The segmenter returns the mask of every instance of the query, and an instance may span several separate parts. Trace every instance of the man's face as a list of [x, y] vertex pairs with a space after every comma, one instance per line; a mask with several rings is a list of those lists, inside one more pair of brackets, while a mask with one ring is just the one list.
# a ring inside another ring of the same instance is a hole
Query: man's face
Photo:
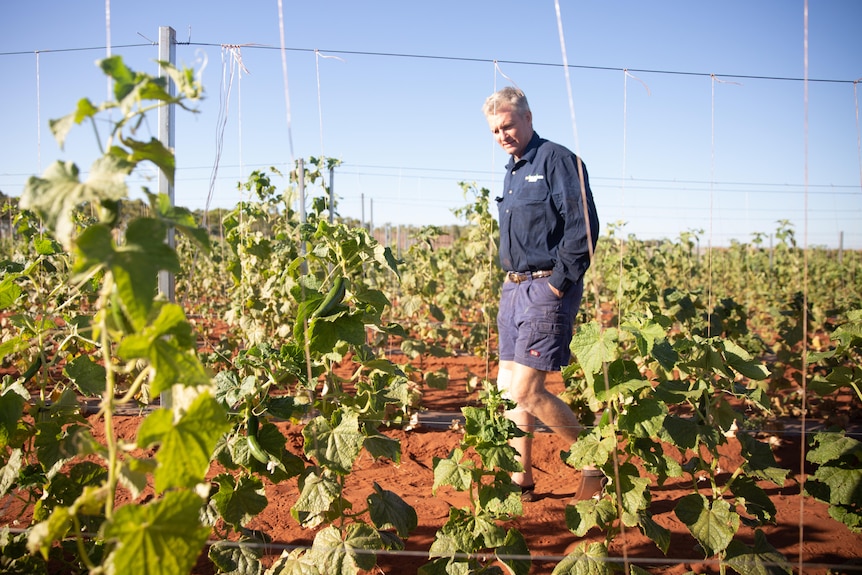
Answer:
[[511, 107], [497, 108], [495, 114], [488, 115], [487, 119], [492, 132], [496, 140], [506, 152], [519, 159], [527, 146], [533, 134], [531, 112], [521, 114]]

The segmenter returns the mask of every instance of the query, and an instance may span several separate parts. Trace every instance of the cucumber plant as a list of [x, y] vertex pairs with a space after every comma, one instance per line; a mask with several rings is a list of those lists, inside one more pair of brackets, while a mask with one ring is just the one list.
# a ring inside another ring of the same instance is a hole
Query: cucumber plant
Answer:
[[444, 486], [469, 494], [469, 505], [461, 508], [451, 507], [447, 522], [438, 530], [430, 549], [432, 561], [420, 568], [419, 575], [445, 575], [451, 573], [481, 573], [490, 575], [502, 573], [504, 568], [512, 575], [527, 575], [531, 567], [527, 544], [522, 534], [515, 528], [506, 529], [498, 524], [523, 515], [520, 488], [511, 481], [510, 473], [524, 470], [515, 457], [517, 452], [509, 445], [509, 439], [525, 435], [504, 413], [515, 406], [512, 402], [503, 398], [490, 382], [485, 381], [484, 389], [481, 393], [482, 407], [462, 407], [465, 418], [464, 435], [459, 446], [445, 458], [434, 457], [434, 493]]
[[[255, 544], [265, 543], [265, 534], [251, 533], [245, 526], [267, 503], [265, 492], [260, 489], [259, 477], [276, 483], [296, 478], [300, 494], [290, 513], [302, 527], [318, 529], [311, 548], [284, 553], [270, 569], [271, 574], [295, 572], [352, 574], [375, 567], [375, 550], [403, 548], [403, 540], [417, 524], [416, 512], [392, 491], [378, 485], [359, 509], [345, 495], [354, 463], [362, 452], [400, 462], [400, 445], [380, 431], [384, 427], [403, 423], [407, 409], [416, 405], [416, 394], [405, 373], [391, 361], [374, 353], [374, 334], [404, 336], [401, 326], [383, 320], [390, 301], [369, 278], [398, 273], [397, 263], [390, 250], [380, 245], [364, 229], [328, 220], [326, 197], [313, 199], [304, 222], [291, 207], [300, 175], [294, 169], [288, 189], [280, 193], [267, 172], [254, 172], [245, 186], [256, 199], [242, 202], [225, 220], [234, 281], [232, 314], [228, 316], [245, 334], [244, 347], [217, 376], [220, 400], [231, 412], [234, 425], [219, 456], [232, 471], [220, 477], [219, 493], [224, 489], [225, 501], [244, 512], [234, 526], [244, 538], [239, 546], [218, 545], [210, 552], [215, 564], [227, 567], [243, 562], [261, 565], [254, 555]], [[304, 422], [302, 458], [284, 452], [285, 436], [269, 419], [291, 419]], [[336, 368], [349, 364], [356, 366], [351, 378], [339, 376]], [[314, 169], [306, 173], [306, 189], [319, 180]], [[241, 503], [249, 492], [255, 493], [247, 509]]]
[[[66, 561], [74, 570], [150, 573], [188, 573], [204, 545], [210, 530], [199, 519], [206, 502], [205, 478], [216, 443], [226, 430], [226, 414], [213, 395], [211, 378], [197, 357], [192, 329], [180, 307], [157, 296], [157, 273], [179, 271], [178, 254], [164, 242], [169, 227], [187, 235], [206, 250], [209, 236], [198, 229], [189, 211], [169, 205], [167, 197], [144, 190], [152, 215], [126, 218], [122, 207], [129, 194], [125, 180], [142, 164], [150, 161], [173, 180], [175, 156], [156, 139], [138, 140], [137, 131], [145, 117], [160, 106], [174, 105], [186, 108], [203, 95], [193, 71], [161, 63], [168, 77], [157, 78], [129, 69], [118, 55], [98, 62], [112, 81], [114, 99], [97, 105], [83, 98], [70, 115], [50, 123], [52, 131], [61, 146], [74, 125], [89, 121], [98, 135], [102, 125], [111, 127], [85, 180], [75, 162], [54, 162], [42, 176], [29, 179], [20, 199], [20, 207], [38, 216], [47, 231], [33, 242], [38, 252], [46, 252], [43, 246], [61, 247], [70, 264], [54, 277], [75, 297], [87, 302], [81, 315], [68, 322], [61, 321], [66, 302], [42, 301], [43, 321], [33, 333], [24, 328], [11, 340], [17, 353], [35, 338], [44, 343], [62, 333], [58, 345], [43, 347], [40, 371], [63, 360], [65, 374], [84, 395], [99, 396], [98, 418], [85, 419], [70, 387], [64, 381], [32, 398], [25, 379], [3, 381], [3, 495], [11, 491], [40, 494], [25, 536], [27, 553], [8, 555], [9, 550], [23, 550], [11, 541], [3, 556], [32, 568], [37, 558]], [[134, 439], [121, 439], [115, 431], [116, 406], [135, 401], [143, 402], [177, 386], [189, 390], [173, 409], [161, 408], [148, 413]], [[94, 440], [94, 426], [101, 422], [104, 444]], [[167, 90], [167, 78], [176, 84], [176, 97]], [[118, 495], [121, 487], [130, 494], [124, 504]], [[145, 450], [158, 446], [155, 457], [148, 457]], [[7, 275], [10, 284], [27, 279]]]
[[[604, 413], [597, 425], [563, 454], [566, 463], [577, 469], [590, 465], [598, 466], [610, 480], [601, 497], [567, 506], [566, 519], [569, 529], [580, 537], [595, 526], [603, 530], [607, 541], [599, 546], [582, 544], [556, 568], [555, 573], [574, 573], [589, 567], [607, 571], [608, 545], [623, 528], [638, 528], [666, 554], [670, 543], [670, 531], [653, 519], [650, 509], [652, 476], [660, 486], [670, 478], [689, 477], [692, 492], [678, 502], [673, 512], [688, 528], [705, 558], [714, 557], [737, 569], [758, 561], [786, 562], [758, 530], [754, 548], [735, 538], [741, 524], [756, 529], [775, 520], [775, 507], [758, 481], [768, 481], [782, 487], [789, 471], [778, 467], [768, 444], [741, 430], [734, 432], [744, 461], [737, 469], [721, 469], [720, 447], [728, 443], [728, 435], [746, 417], [728, 398], [749, 408], [767, 411], [770, 404], [760, 384], [769, 372], [742, 348], [718, 337], [686, 336], [672, 330], [670, 317], [629, 313], [618, 328], [601, 329], [596, 321], [579, 327], [571, 345], [578, 362], [566, 368], [564, 378], [589, 400], [591, 411]], [[656, 374], [653, 380], [643, 376], [644, 371]], [[640, 465], [650, 476], [641, 476]], [[583, 381], [575, 377], [581, 369]]]

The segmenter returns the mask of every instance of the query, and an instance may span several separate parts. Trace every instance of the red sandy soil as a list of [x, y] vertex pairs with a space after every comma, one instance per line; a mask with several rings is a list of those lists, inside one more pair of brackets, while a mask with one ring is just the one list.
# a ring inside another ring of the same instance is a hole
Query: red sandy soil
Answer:
[[[487, 368], [483, 359], [461, 356], [426, 360], [425, 369], [447, 368], [451, 379], [447, 390], [424, 390], [421, 405], [438, 415], [435, 420], [410, 431], [392, 430], [385, 433], [401, 441], [402, 461], [398, 466], [386, 460], [375, 461], [364, 452], [347, 480], [347, 496], [358, 508], [372, 490], [372, 483], [397, 493], [417, 511], [419, 525], [406, 542], [407, 555], [379, 555], [376, 574], [411, 574], [428, 561], [426, 554], [438, 530], [446, 521], [451, 506], [467, 506], [466, 495], [444, 487], [432, 494], [434, 457], [446, 457], [460, 442], [461, 434], [446, 416], [458, 417], [462, 406], [478, 401], [477, 393], [467, 391], [467, 372], [484, 377]], [[793, 471], [784, 486], [764, 485], [777, 509], [777, 524], [763, 527], [768, 542], [784, 555], [797, 573], [862, 573], [862, 534], [855, 534], [827, 514], [827, 505], [800, 494], [801, 471], [800, 466], [801, 447], [798, 432], [776, 435], [771, 438], [778, 465]], [[547, 574], [581, 540], [565, 528], [565, 508], [579, 484], [579, 473], [564, 464], [559, 453], [569, 447], [555, 433], [538, 433], [534, 446], [538, 501], [524, 504], [525, 514], [508, 525], [521, 531], [534, 558], [531, 574]], [[656, 521], [673, 532], [667, 556], [637, 530], [629, 529], [611, 543], [610, 555], [621, 560], [627, 559], [655, 574], [678, 575], [689, 572], [718, 573], [717, 565], [704, 562], [693, 537], [672, 511], [678, 499], [692, 491], [688, 478], [670, 480], [660, 487], [653, 483], [651, 510]], [[276, 545], [309, 546], [316, 532], [301, 528], [289, 513], [299, 493], [294, 480], [280, 485], [266, 484], [269, 506], [247, 527], [265, 532]], [[736, 440], [731, 438], [722, 452], [721, 469], [733, 470], [741, 463]], [[282, 422], [282, 431], [288, 438], [287, 446], [295, 453], [302, 454], [301, 426]], [[117, 432], [131, 437], [136, 433], [139, 417], [123, 417], [119, 423]], [[737, 537], [746, 544], [754, 545], [753, 530], [742, 526]], [[195, 571], [196, 575], [212, 574], [212, 568], [203, 557]], [[582, 540], [600, 542], [604, 534], [594, 529]], [[562, 391], [562, 380], [554, 379], [548, 383], [552, 391]], [[274, 560], [281, 551], [275, 549], [266, 562]]]
[[[461, 433], [453, 422], [460, 414], [460, 407], [478, 402], [477, 392], [467, 390], [468, 373], [493, 378], [497, 367], [475, 357], [456, 356], [440, 359], [424, 359], [424, 370], [448, 369], [450, 380], [447, 390], [424, 389], [421, 405], [436, 416], [409, 431], [391, 430], [385, 432], [401, 442], [402, 460], [398, 465], [386, 460], [375, 461], [364, 452], [347, 480], [346, 496], [359, 508], [375, 483], [398, 494], [417, 511], [418, 525], [406, 542], [407, 554], [379, 555], [375, 574], [413, 574], [428, 561], [427, 552], [439, 528], [445, 523], [451, 506], [467, 506], [467, 495], [443, 487], [433, 494], [433, 457], [445, 457], [460, 443]], [[829, 516], [825, 504], [799, 493], [804, 473], [814, 472], [809, 466], [800, 470], [801, 448], [798, 431], [774, 434], [770, 439], [778, 464], [793, 473], [783, 486], [763, 484], [777, 509], [777, 524], [763, 527], [768, 542], [786, 557], [796, 573], [862, 573], [862, 534], [856, 534]], [[520, 530], [534, 558], [531, 574], [547, 574], [579, 541], [600, 542], [605, 535], [594, 529], [581, 540], [565, 528], [565, 505], [574, 495], [580, 480], [579, 473], [564, 464], [559, 454], [570, 447], [554, 433], [539, 432], [534, 443], [534, 463], [539, 500], [524, 504], [524, 515], [505, 526]], [[655, 574], [678, 575], [692, 571], [699, 573], [718, 573], [718, 567], [705, 561], [692, 536], [672, 511], [678, 499], [692, 492], [689, 479], [679, 478], [651, 487], [653, 518], [672, 532], [671, 546], [666, 556], [639, 531], [630, 529], [615, 538], [610, 547], [611, 556], [637, 565]], [[316, 531], [301, 528], [289, 513], [299, 494], [295, 480], [276, 485], [266, 482], [267, 508], [247, 527], [265, 532], [273, 541], [273, 550], [265, 559], [267, 566], [280, 554], [280, 546], [305, 546], [311, 544]], [[115, 421], [118, 436], [134, 438], [143, 416], [119, 414]], [[278, 423], [287, 438], [287, 448], [300, 456], [302, 452], [301, 426], [286, 422]], [[737, 441], [731, 437], [722, 452], [721, 469], [733, 470], [740, 464]], [[202, 555], [192, 575], [209, 575], [214, 573], [212, 564]], [[742, 526], [736, 538], [753, 546], [753, 530]], [[8, 525], [14, 510], [4, 505], [0, 525]], [[549, 380], [549, 388], [558, 393], [564, 388], [558, 376]], [[95, 434], [103, 427], [91, 416]]]

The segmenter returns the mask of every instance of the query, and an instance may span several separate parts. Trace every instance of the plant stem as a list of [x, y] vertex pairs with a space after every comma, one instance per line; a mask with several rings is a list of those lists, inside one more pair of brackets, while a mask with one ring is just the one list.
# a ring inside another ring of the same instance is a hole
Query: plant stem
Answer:
[[[102, 409], [104, 417], [105, 438], [108, 455], [108, 465], [107, 494], [105, 508], [106, 520], [110, 521], [113, 515], [115, 498], [118, 481], [118, 450], [117, 441], [114, 435], [114, 421], [113, 423], [115, 374], [112, 363], [111, 342], [107, 328], [106, 313], [102, 313], [99, 327], [103, 361], [106, 375], [106, 382], [105, 393], [102, 403]], [[99, 309], [105, 310], [114, 285], [113, 274], [107, 271], [100, 295]]]

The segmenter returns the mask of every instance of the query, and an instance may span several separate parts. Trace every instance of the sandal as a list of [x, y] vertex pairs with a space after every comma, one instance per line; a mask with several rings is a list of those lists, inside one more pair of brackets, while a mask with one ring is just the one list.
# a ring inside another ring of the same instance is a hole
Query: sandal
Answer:
[[599, 499], [604, 489], [608, 482], [608, 479], [600, 469], [586, 469], [582, 471], [581, 483], [578, 490], [572, 501], [572, 505], [580, 501], [585, 501], [591, 499]]
[[533, 502], [538, 500], [538, 496], [535, 492], [535, 484], [530, 484], [532, 485], [520, 486], [521, 493], [520, 498], [522, 502]]

